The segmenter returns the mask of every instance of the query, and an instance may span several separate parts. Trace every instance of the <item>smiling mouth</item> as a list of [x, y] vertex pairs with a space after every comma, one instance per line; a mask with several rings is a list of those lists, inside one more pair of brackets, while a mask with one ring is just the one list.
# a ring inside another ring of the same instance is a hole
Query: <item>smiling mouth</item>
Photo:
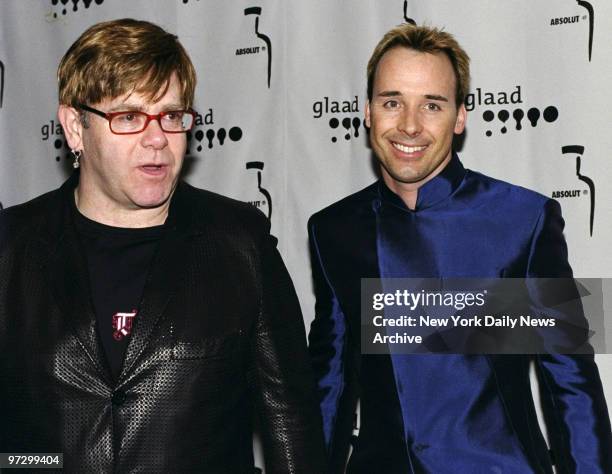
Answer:
[[425, 150], [427, 147], [427, 145], [423, 146], [409, 146], [405, 145], [395, 142], [391, 142], [392, 146], [398, 150], [404, 153], [414, 153]]

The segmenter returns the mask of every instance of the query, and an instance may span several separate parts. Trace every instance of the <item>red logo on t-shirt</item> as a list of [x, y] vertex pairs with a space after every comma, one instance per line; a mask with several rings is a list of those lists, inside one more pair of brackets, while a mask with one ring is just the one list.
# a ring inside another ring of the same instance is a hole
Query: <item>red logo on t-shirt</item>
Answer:
[[131, 312], [119, 312], [113, 315], [112, 322], [112, 326], [114, 330], [113, 335], [114, 339], [119, 341], [130, 334], [133, 324], [133, 319], [138, 311], [134, 310]]

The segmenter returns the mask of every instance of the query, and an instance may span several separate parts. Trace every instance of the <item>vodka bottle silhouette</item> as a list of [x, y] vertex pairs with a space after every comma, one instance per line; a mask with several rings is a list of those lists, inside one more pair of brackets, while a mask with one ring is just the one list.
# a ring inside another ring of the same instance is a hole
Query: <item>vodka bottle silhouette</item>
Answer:
[[262, 187], [262, 172], [264, 168], [264, 163], [259, 161], [246, 162], [246, 170], [254, 169], [257, 173], [257, 192], [256, 199], [247, 201], [258, 207], [270, 220], [272, 215], [272, 199], [268, 190]]

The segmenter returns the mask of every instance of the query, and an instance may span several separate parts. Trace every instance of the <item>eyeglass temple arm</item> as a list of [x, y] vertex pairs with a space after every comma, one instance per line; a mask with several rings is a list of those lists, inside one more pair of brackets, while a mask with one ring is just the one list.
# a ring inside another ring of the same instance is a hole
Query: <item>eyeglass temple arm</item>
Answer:
[[78, 103], [77, 106], [81, 109], [95, 114], [99, 116], [104, 118], [108, 118], [107, 114], [103, 112], [88, 106], [84, 104]]

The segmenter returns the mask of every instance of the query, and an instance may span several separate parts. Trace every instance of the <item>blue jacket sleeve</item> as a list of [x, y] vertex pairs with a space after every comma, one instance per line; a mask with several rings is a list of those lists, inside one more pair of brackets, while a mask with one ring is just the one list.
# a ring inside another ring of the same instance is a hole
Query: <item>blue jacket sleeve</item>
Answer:
[[[591, 473], [612, 473], [612, 438], [608, 411], [598, 370], [592, 354], [576, 355], [550, 354], [536, 356], [536, 372], [539, 380], [543, 412], [558, 473]], [[567, 248], [563, 233], [564, 224], [559, 203], [550, 199], [545, 205], [534, 231], [530, 252], [527, 275], [530, 278], [572, 278], [572, 271], [568, 261]]]
[[346, 321], [337, 298], [326, 275], [316, 237], [315, 229], [311, 219], [309, 223], [309, 237], [312, 273], [316, 299], [315, 310], [315, 317], [311, 325], [309, 336], [309, 350], [312, 364], [316, 378], [326, 444], [330, 451], [340, 401], [345, 387], [345, 360], [344, 353], [346, 342]]

